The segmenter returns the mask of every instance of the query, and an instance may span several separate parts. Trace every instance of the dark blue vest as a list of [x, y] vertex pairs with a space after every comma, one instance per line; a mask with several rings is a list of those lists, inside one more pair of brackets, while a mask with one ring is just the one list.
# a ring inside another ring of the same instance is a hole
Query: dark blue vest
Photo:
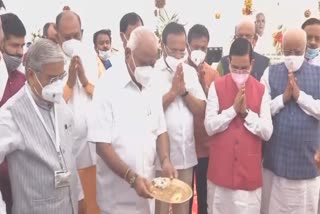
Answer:
[[[299, 180], [313, 178], [318, 176], [318, 171], [314, 161], [314, 156], [317, 149], [320, 149], [320, 142], [319, 121], [315, 118], [306, 114], [295, 101], [291, 100], [280, 112], [273, 117], [273, 122], [274, 130], [271, 138], [269, 142], [266, 142], [264, 150], [264, 167], [270, 170], [277, 175], [289, 179], [294, 179]], [[300, 90], [316, 99], [320, 99], [320, 67], [317, 67], [304, 62], [302, 66], [295, 74]], [[288, 79], [288, 71], [284, 63], [273, 65], [271, 65], [269, 69], [269, 81], [271, 92], [271, 98], [273, 99], [279, 95], [283, 94], [287, 85]]]

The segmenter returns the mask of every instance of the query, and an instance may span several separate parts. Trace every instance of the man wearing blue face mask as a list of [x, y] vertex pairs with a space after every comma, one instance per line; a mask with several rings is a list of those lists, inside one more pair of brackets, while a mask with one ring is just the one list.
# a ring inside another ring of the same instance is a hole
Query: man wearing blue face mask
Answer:
[[0, 109], [0, 128], [1, 132], [0, 139], [0, 163], [7, 158], [11, 184], [13, 202], [12, 213], [17, 214], [43, 214], [66, 213], [75, 214], [82, 213], [83, 210], [78, 210], [78, 201], [83, 198], [83, 194], [72, 151], [73, 141], [73, 132], [74, 122], [71, 114], [63, 99], [63, 84], [62, 79], [66, 74], [64, 70], [64, 57], [59, 46], [50, 40], [44, 39], [40, 39], [30, 47], [27, 55], [26, 64], [26, 70], [27, 84], [9, 101]]
[[[191, 186], [193, 182], [193, 168], [197, 163], [197, 158], [195, 149], [194, 130], [194, 116], [203, 115], [205, 110], [206, 102], [205, 104], [206, 97], [199, 80], [196, 70], [192, 67], [184, 62], [188, 59], [187, 44], [187, 37], [183, 25], [172, 22], [167, 25], [163, 31], [162, 38], [162, 48], [163, 56], [157, 62], [155, 66], [156, 73], [154, 77], [154, 84], [151, 86], [157, 88], [163, 97], [163, 107], [165, 112], [166, 120], [170, 142], [170, 158], [178, 172], [178, 178]], [[189, 201], [182, 204], [173, 205], [173, 214], [185, 214], [189, 213]], [[160, 202], [156, 202], [156, 214], [167, 214], [169, 210], [169, 204]], [[164, 160], [159, 160], [161, 164]], [[158, 169], [160, 169], [159, 164]]]
[[320, 58], [319, 54], [320, 42], [320, 20], [316, 18], [310, 18], [303, 23], [302, 28], [306, 33], [307, 35], [307, 46], [305, 55], [305, 59], [311, 64], [318, 65], [320, 66]]
[[304, 59], [307, 42], [307, 37], [306, 32], [301, 29], [290, 29], [285, 32], [283, 39], [283, 46], [284, 62], [272, 65], [265, 71], [261, 81], [265, 86], [271, 97], [271, 111], [274, 129], [270, 140], [264, 144], [263, 179], [261, 214], [286, 213], [317, 213], [318, 207], [320, 186], [319, 179], [319, 173], [314, 156], [320, 147], [320, 93], [319, 89], [320, 75], [320, 67], [307, 63]]
[[97, 144], [97, 172], [97, 197], [101, 214], [126, 214], [130, 213], [141, 214], [154, 214], [154, 201], [148, 187], [155, 174], [155, 164], [157, 155], [161, 161], [162, 176], [169, 177], [176, 177], [176, 171], [172, 165], [170, 159], [169, 143], [162, 103], [161, 95], [157, 94], [150, 85], [150, 79], [153, 74], [153, 67], [157, 58], [157, 46], [158, 40], [153, 32], [144, 27], [137, 27], [132, 33], [125, 49], [125, 61], [120, 65], [111, 68], [117, 70], [106, 73], [97, 86], [93, 99], [93, 109], [92, 114], [88, 115], [89, 141]]

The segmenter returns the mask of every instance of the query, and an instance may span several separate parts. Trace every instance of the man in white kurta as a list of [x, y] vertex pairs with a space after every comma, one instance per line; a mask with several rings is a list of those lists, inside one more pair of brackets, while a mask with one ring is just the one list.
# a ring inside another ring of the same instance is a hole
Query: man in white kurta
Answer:
[[[155, 67], [156, 71], [153, 81], [152, 86], [160, 92], [163, 97], [163, 105], [170, 142], [170, 156], [173, 164], [178, 171], [178, 178], [192, 187], [193, 179], [193, 168], [197, 163], [197, 158], [195, 149], [195, 145], [193, 119], [194, 114], [204, 115], [205, 107], [205, 103], [206, 97], [201, 85], [198, 80], [198, 76], [196, 70], [192, 67], [185, 63], [187, 58], [186, 35], [184, 27], [177, 23], [169, 23], [166, 27], [163, 32], [164, 37], [162, 38], [163, 46], [163, 56], [157, 62]], [[177, 204], [173, 205], [173, 214], [183, 214], [189, 212], [189, 201], [182, 204]], [[156, 213], [161, 214], [168, 213], [169, 208], [169, 204], [165, 203], [157, 203]], [[160, 170], [160, 163], [157, 169]], [[160, 159], [158, 163], [163, 162]]]
[[171, 164], [169, 154], [169, 144], [162, 105], [162, 101], [161, 96], [156, 94], [149, 86], [149, 79], [153, 72], [153, 66], [156, 60], [157, 46], [157, 40], [153, 32], [143, 27], [138, 27], [132, 33], [126, 49], [126, 61], [121, 65], [113, 66], [98, 84], [93, 98], [92, 113], [88, 118], [89, 126], [89, 133], [88, 137], [89, 141], [97, 143], [97, 152], [99, 156], [97, 159], [97, 180], [98, 204], [102, 214], [125, 214], [129, 213], [140, 214], [154, 214], [154, 201], [150, 199], [149, 182], [155, 175], [155, 165], [157, 154], [163, 161], [162, 168], [165, 176], [174, 176], [175, 171]]
[[311, 65], [304, 60], [305, 49], [307, 41], [306, 33], [300, 29], [295, 29], [286, 31], [283, 41], [284, 62], [270, 66], [265, 72], [261, 80], [266, 87], [272, 99], [271, 106], [271, 111], [273, 118], [274, 131], [270, 140], [265, 144], [264, 153], [264, 161], [262, 199], [261, 214], [271, 214], [275, 213], [280, 214], [313, 214], [317, 213], [320, 187], [319, 177], [319, 173], [315, 163], [314, 156], [319, 147], [320, 94], [319, 89], [319, 84], [320, 80], [319, 76], [320, 68], [317, 66]]

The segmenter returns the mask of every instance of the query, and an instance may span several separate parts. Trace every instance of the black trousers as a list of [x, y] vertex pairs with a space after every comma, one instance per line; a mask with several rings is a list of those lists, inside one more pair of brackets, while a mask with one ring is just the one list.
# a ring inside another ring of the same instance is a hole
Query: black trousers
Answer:
[[[196, 184], [197, 196], [198, 210], [198, 214], [207, 214], [207, 207], [208, 209], [207, 202], [207, 174], [209, 158], [199, 158], [198, 161], [198, 165], [194, 167], [194, 173], [196, 177]], [[192, 209], [192, 203], [191, 206], [191, 211]]]

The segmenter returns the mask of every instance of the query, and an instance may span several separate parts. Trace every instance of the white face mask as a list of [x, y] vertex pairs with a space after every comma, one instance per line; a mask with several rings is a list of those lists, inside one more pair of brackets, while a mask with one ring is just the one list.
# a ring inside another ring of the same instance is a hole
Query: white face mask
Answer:
[[171, 68], [173, 72], [176, 72], [178, 65], [183, 63], [188, 59], [188, 55], [187, 51], [185, 51], [184, 56], [182, 58], [178, 59], [172, 56], [168, 55], [166, 48], [165, 46], [164, 51], [165, 51], [167, 56], [166, 56], [164, 60], [168, 64], [169, 68]]
[[81, 45], [82, 44], [80, 40], [72, 39], [70, 40], [68, 40], [62, 43], [62, 48], [64, 52], [68, 57], [72, 57], [78, 54], [79, 54], [79, 52]]
[[284, 56], [284, 62], [288, 70], [288, 71], [292, 71], [294, 72], [300, 69], [304, 61], [304, 54], [300, 56], [291, 55], [289, 56]]
[[99, 50], [99, 57], [103, 60], [105, 61], [110, 58], [112, 53], [111, 54], [111, 50], [103, 51]]
[[206, 53], [200, 50], [193, 50], [191, 53], [191, 54], [190, 58], [193, 63], [197, 66], [198, 66], [205, 61]]
[[139, 82], [142, 86], [146, 87], [145, 88], [149, 86], [150, 82], [153, 72], [153, 68], [150, 66], [139, 66], [141, 67], [136, 67], [134, 72], [134, 76], [137, 82]]
[[149, 86], [150, 82], [153, 72], [153, 68], [150, 66], [136, 66], [135, 60], [134, 60], [132, 56], [131, 56], [133, 61], [134, 67], [135, 65], [135, 70], [133, 71], [128, 63], [128, 67], [130, 71], [133, 75], [136, 81], [141, 84], [145, 88]]
[[185, 55], [184, 57], [180, 59], [176, 59], [176, 58], [171, 56], [167, 56], [165, 60], [170, 68], [171, 68], [173, 72], [176, 72], [178, 65], [183, 63], [187, 60], [188, 56], [189, 55]]
[[43, 87], [36, 74], [35, 73], [36, 78], [42, 89], [42, 93], [41, 94], [43, 99], [49, 102], [56, 103], [58, 104], [62, 102], [63, 98], [63, 90], [64, 84], [62, 80], [57, 80]]

